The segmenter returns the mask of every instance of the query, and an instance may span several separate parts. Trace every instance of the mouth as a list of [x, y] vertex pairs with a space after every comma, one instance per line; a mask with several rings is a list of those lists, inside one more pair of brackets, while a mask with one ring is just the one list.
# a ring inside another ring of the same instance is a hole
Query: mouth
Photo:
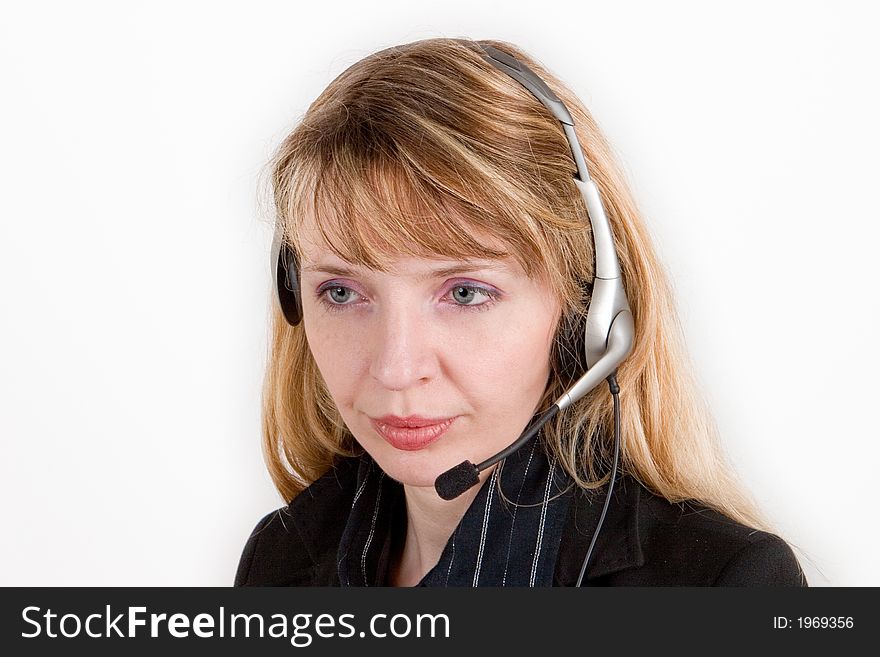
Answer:
[[371, 423], [378, 434], [391, 445], [397, 449], [408, 451], [415, 451], [423, 449], [437, 440], [444, 434], [457, 418], [453, 417], [437, 423], [415, 427], [406, 427], [394, 426], [371, 418]]

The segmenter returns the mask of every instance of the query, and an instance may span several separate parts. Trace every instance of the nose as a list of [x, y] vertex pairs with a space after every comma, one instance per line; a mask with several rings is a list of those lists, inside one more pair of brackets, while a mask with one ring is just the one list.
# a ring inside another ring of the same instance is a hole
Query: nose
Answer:
[[368, 341], [372, 349], [370, 375], [384, 387], [390, 390], [405, 390], [431, 378], [435, 375], [438, 365], [432, 341], [433, 334], [428, 318], [411, 307], [406, 308], [401, 304], [392, 304], [393, 307], [386, 307], [377, 314], [374, 333]]

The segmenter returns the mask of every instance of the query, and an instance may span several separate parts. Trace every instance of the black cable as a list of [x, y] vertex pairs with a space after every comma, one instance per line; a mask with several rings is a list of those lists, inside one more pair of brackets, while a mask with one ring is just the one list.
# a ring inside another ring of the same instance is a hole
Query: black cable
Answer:
[[586, 571], [589, 560], [607, 511], [615, 482], [618, 462], [620, 441], [620, 422], [619, 389], [615, 370], [607, 379], [613, 399], [614, 411], [614, 426], [615, 440], [613, 465], [607, 493], [603, 509], [596, 530], [594, 531], [592, 539], [580, 571], [576, 586], [580, 587]]

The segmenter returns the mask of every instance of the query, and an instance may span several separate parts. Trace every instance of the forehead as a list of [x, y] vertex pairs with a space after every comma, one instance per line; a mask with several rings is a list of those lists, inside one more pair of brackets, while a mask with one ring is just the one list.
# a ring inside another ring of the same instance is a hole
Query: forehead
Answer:
[[[390, 238], [359, 258], [357, 252], [363, 243], [380, 241], [359, 235], [346, 240], [338, 226], [332, 226], [330, 231], [320, 229], [313, 213], [303, 213], [295, 231], [295, 237], [300, 255], [300, 264], [304, 272], [315, 271], [366, 272], [374, 270], [392, 273], [413, 275], [420, 279], [466, 271], [485, 269], [513, 275], [525, 275], [525, 272], [512, 254], [508, 244], [499, 238], [477, 228], [470, 227], [466, 236], [488, 251], [483, 254], [463, 254], [461, 250], [464, 240], [458, 241], [446, 251], [443, 244], [407, 244]], [[353, 243], [358, 243], [355, 252], [351, 253]]]
[[[441, 278], [458, 274], [477, 271], [491, 271], [497, 274], [513, 276], [525, 276], [525, 274], [513, 259], [493, 259], [443, 260], [431, 258], [400, 257], [385, 269], [386, 274], [393, 276], [412, 276], [418, 281], [424, 281], [433, 278]], [[314, 261], [306, 261], [303, 265], [303, 274], [317, 272], [338, 275], [369, 275], [370, 269], [341, 260], [330, 252]]]

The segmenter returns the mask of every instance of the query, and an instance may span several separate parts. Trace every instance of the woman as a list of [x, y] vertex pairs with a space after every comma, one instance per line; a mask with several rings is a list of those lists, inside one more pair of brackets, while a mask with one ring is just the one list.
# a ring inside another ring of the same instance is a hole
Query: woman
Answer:
[[[260, 519], [242, 554], [235, 585], [450, 586], [694, 585], [807, 585], [789, 544], [777, 536], [725, 465], [711, 418], [696, 389], [682, 342], [668, 281], [610, 148], [580, 101], [532, 58], [507, 42], [429, 39], [383, 50], [354, 64], [329, 85], [282, 144], [273, 160], [272, 179], [281, 262], [271, 352], [264, 392], [264, 450], [274, 483], [289, 505]], [[618, 288], [612, 328], [603, 330], [600, 351], [619, 337], [625, 344], [611, 362], [590, 343], [587, 316], [602, 305], [602, 224], [581, 181], [590, 179], [602, 196]], [[582, 385], [587, 371], [609, 383]]]

